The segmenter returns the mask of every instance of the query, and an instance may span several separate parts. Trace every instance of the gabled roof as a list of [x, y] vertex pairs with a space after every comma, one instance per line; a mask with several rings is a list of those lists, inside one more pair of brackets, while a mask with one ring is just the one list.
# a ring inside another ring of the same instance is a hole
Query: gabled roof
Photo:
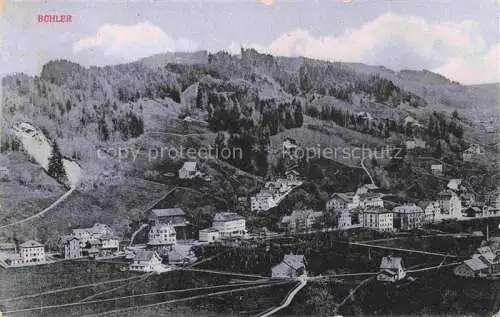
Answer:
[[159, 217], [174, 216], [183, 216], [185, 215], [184, 211], [180, 208], [169, 208], [165, 209], [152, 209], [152, 212], [155, 216]]
[[380, 265], [380, 269], [395, 269], [402, 268], [402, 258], [400, 257], [385, 256], [387, 257], [383, 257]]
[[353, 192], [347, 192], [345, 193], [334, 193], [331, 195], [331, 199], [335, 198], [339, 198], [345, 202], [351, 202], [353, 197], [356, 194]]
[[304, 267], [305, 267], [305, 259], [304, 255], [299, 255], [287, 254], [289, 255], [285, 255], [283, 261], [281, 261], [294, 269], [298, 269]]
[[212, 227], [211, 227], [209, 228], [208, 228], [200, 230], [200, 232], [207, 233], [219, 232], [220, 231]]
[[465, 259], [464, 264], [471, 268], [472, 270], [476, 271], [481, 270], [489, 268], [488, 267], [485, 263], [478, 258], [471, 258], [473, 259], [466, 260]]
[[244, 220], [245, 218], [235, 213], [227, 212], [220, 212], [215, 215], [213, 219], [215, 221], [227, 221]]
[[421, 207], [417, 206], [414, 204], [410, 205], [404, 205], [393, 208], [393, 213], [402, 213], [406, 214], [411, 213], [424, 213], [424, 211]]
[[78, 241], [80, 240], [76, 237], [72, 235], [63, 235], [65, 236], [61, 236], [60, 241], [63, 244], [73, 240], [78, 240]]
[[43, 247], [44, 245], [34, 240], [28, 240], [20, 245], [21, 248], [26, 248], [39, 247]]

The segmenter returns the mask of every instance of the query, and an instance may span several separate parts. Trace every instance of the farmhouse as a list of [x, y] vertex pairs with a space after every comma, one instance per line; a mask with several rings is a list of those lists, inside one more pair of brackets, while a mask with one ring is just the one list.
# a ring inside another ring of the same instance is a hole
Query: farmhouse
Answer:
[[186, 226], [185, 212], [180, 208], [169, 208], [165, 209], [151, 209], [149, 220], [156, 224], [169, 224], [175, 227], [181, 227]]
[[160, 268], [162, 260], [158, 253], [154, 251], [137, 251], [132, 262], [129, 266], [129, 271], [144, 272], [151, 272], [156, 270]]
[[382, 258], [380, 266], [380, 272], [377, 276], [377, 280], [383, 282], [395, 282], [402, 279], [407, 275], [403, 267], [403, 263], [402, 258], [398, 257], [386, 256]]
[[208, 229], [203, 229], [199, 231], [199, 241], [202, 242], [215, 242], [219, 240], [220, 238], [220, 233], [217, 229], [213, 228], [206, 228]]
[[473, 259], [466, 260], [460, 265], [454, 269], [454, 274], [458, 276], [466, 277], [467, 278], [471, 278], [485, 276], [488, 274], [488, 266], [482, 261], [478, 258], [471, 258]]
[[192, 179], [194, 178], [202, 175], [200, 171], [199, 172], [197, 164], [196, 162], [188, 161], [189, 162], [184, 162], [183, 166], [178, 170], [179, 179]]

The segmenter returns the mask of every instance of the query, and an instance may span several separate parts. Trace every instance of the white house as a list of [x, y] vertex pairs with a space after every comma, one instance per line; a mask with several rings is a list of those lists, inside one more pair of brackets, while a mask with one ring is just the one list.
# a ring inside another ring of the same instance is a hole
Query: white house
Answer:
[[197, 163], [192, 161], [186, 161], [188, 162], [184, 162], [183, 166], [178, 170], [179, 179], [192, 179], [194, 178], [202, 175], [200, 171], [198, 169]]
[[133, 261], [130, 263], [129, 268], [130, 271], [143, 272], [150, 272], [155, 271], [161, 268], [162, 259], [157, 252], [153, 251], [136, 251]]
[[220, 240], [220, 233], [217, 229], [213, 228], [207, 228], [199, 231], [199, 241], [202, 242], [215, 242], [219, 240]]
[[150, 230], [148, 236], [148, 246], [156, 247], [160, 247], [169, 246], [176, 244], [176, 231], [173, 225], [167, 224], [155, 224]]
[[434, 164], [432, 165], [431, 166], [431, 170], [432, 174], [438, 176], [442, 176], [443, 174], [443, 165], [441, 164]]
[[393, 231], [393, 215], [392, 211], [386, 209], [381, 207], [370, 207], [363, 210], [360, 216], [361, 217], [360, 221], [365, 228], [371, 228], [380, 231]]
[[246, 223], [245, 218], [235, 213], [227, 212], [219, 212], [214, 216], [213, 221], [212, 227], [220, 232], [220, 238], [241, 237], [246, 236]]
[[462, 190], [463, 186], [461, 186], [462, 182], [462, 179], [450, 179], [447, 185], [447, 188], [451, 190], [456, 191]]
[[7, 259], [7, 263], [13, 266], [20, 266], [40, 264], [46, 263], [46, 261], [44, 245], [38, 242], [33, 240], [29, 240], [20, 245], [19, 250], [20, 248], [19, 254], [15, 254], [15, 255]]
[[326, 206], [326, 210], [328, 211], [337, 210], [341, 210], [347, 208], [347, 205], [351, 203], [355, 194], [354, 192], [348, 192], [346, 193], [335, 193], [331, 195], [330, 200], [327, 201]]
[[402, 279], [407, 275], [403, 267], [403, 262], [401, 258], [397, 257], [387, 256], [382, 258], [380, 266], [380, 272], [377, 276], [377, 280], [383, 282], [394, 282]]

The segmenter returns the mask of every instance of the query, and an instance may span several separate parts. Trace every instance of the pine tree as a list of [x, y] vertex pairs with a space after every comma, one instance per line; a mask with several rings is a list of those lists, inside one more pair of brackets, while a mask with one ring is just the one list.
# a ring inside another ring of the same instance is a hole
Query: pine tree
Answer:
[[48, 174], [52, 177], [60, 182], [64, 182], [66, 178], [66, 174], [63, 163], [63, 158], [58, 145], [57, 142], [54, 142], [51, 155], [49, 159], [48, 170]]

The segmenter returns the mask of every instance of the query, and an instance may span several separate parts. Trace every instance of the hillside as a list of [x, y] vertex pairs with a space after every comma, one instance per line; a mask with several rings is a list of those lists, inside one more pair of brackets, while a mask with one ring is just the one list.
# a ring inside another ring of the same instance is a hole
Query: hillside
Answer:
[[[125, 223], [116, 223], [115, 228], [125, 234], [141, 216], [137, 211], [145, 206], [149, 199], [157, 198], [175, 186], [196, 187], [204, 193], [215, 193], [218, 203], [206, 201], [203, 194], [177, 193], [170, 204], [185, 207], [195, 223], [204, 224], [215, 211], [213, 206], [225, 199], [225, 208], [234, 208], [237, 197], [248, 195], [260, 189], [254, 178], [251, 182], [245, 172], [264, 179], [282, 173], [281, 144], [285, 137], [293, 137], [303, 148], [371, 148], [402, 147], [406, 139], [421, 138], [426, 142], [426, 148], [403, 159], [377, 158], [365, 162], [380, 186], [387, 190], [393, 190], [403, 197], [428, 197], [449, 178], [460, 177], [467, 179], [478, 193], [490, 192], [496, 186], [494, 177], [498, 170], [488, 158], [498, 156], [498, 135], [485, 131], [485, 123], [498, 126], [498, 85], [464, 86], [428, 71], [403, 70], [396, 72], [383, 67], [349, 63], [334, 63], [303, 58], [277, 57], [244, 49], [238, 57], [221, 51], [212, 55], [205, 52], [160, 54], [128, 64], [87, 68], [69, 61], [59, 60], [46, 63], [38, 77], [15, 73], [2, 79], [3, 94], [2, 155], [22, 155], [11, 130], [16, 122], [28, 122], [42, 131], [47, 138], [58, 143], [63, 155], [80, 163], [83, 177], [77, 193], [67, 201], [67, 212], [57, 209], [55, 218], [59, 229], [100, 221], [113, 222], [112, 215], [120, 215]], [[336, 157], [300, 163], [300, 172], [308, 181], [305, 194], [313, 206], [321, 206], [332, 190], [351, 189], [367, 180], [358, 157]], [[186, 158], [150, 157], [153, 150], [184, 147], [199, 149], [210, 145], [242, 150], [243, 156], [225, 159], [235, 170], [229, 170], [215, 160], [200, 160], [215, 178], [211, 184], [182, 184], [160, 175], [176, 172]], [[461, 160], [461, 153], [472, 143], [481, 143], [485, 148], [484, 160], [465, 165]], [[38, 205], [18, 212], [15, 206], [24, 200], [19, 194], [1, 208], [14, 219], [36, 212]], [[447, 163], [444, 179], [437, 179], [428, 175], [431, 161], [421, 157], [430, 157]], [[26, 227], [21, 230], [33, 238], [36, 234]], [[410, 116], [419, 124], [406, 124], [404, 120]], [[130, 187], [134, 184], [141, 184], [133, 195]], [[46, 193], [44, 199], [51, 200], [56, 195]], [[15, 163], [6, 160], [5, 165], [9, 168]], [[116, 202], [115, 196], [127, 202]]]

